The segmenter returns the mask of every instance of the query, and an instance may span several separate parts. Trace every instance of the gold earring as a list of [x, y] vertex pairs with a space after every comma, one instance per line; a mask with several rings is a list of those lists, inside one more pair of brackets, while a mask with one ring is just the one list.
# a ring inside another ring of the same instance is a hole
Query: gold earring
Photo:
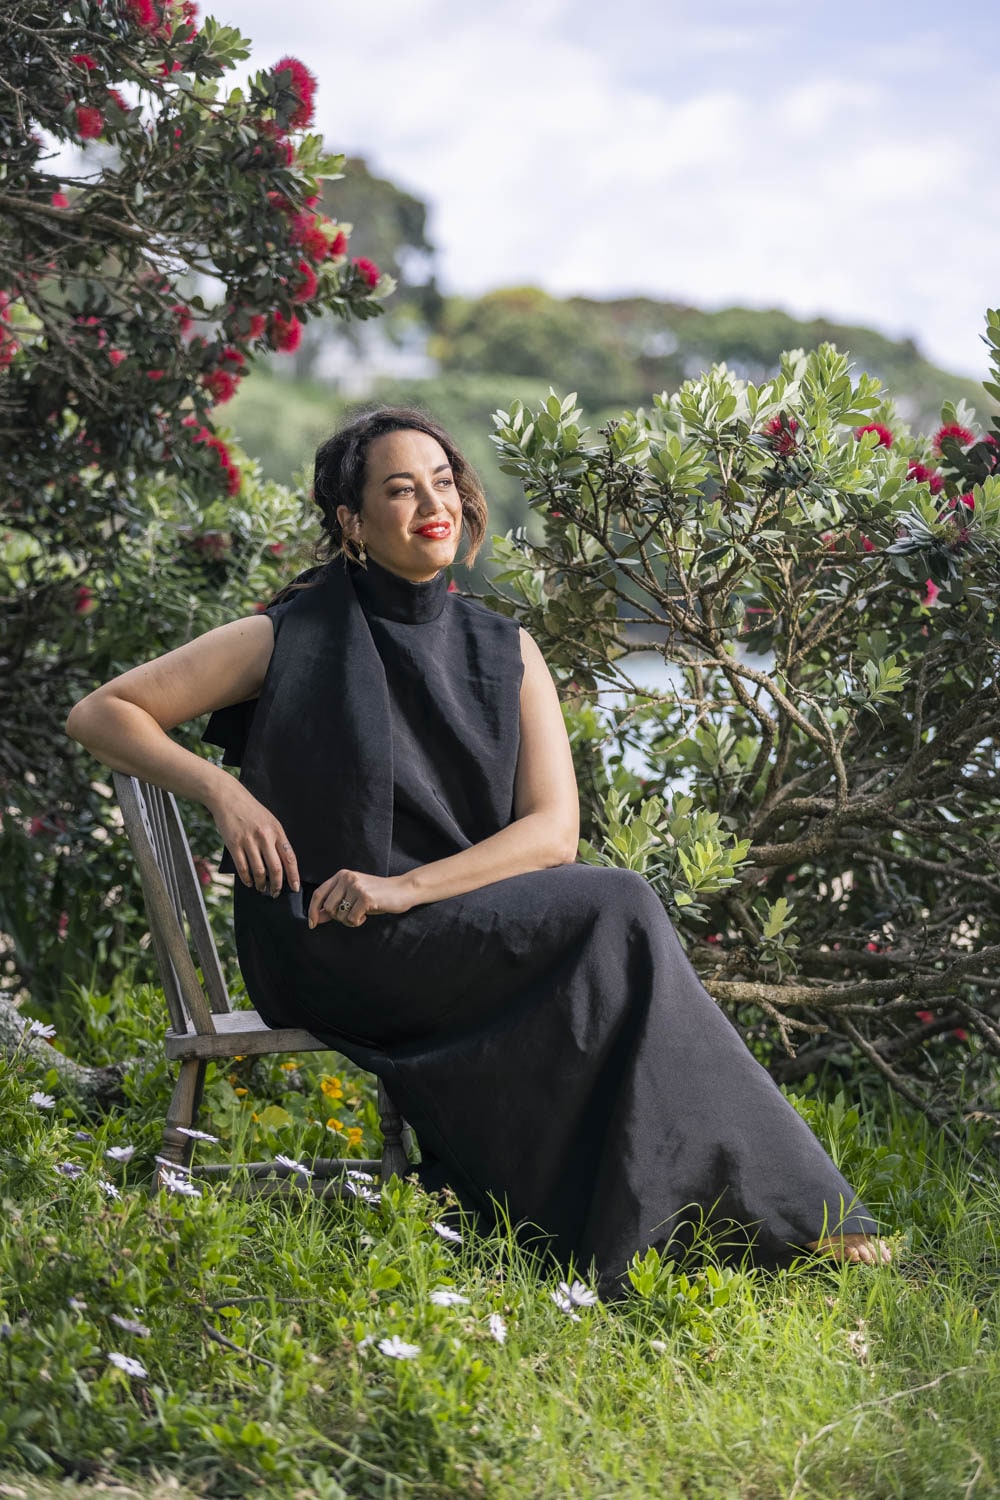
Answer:
[[367, 556], [365, 544], [363, 539], [359, 539], [358, 544], [358, 559], [360, 563], [365, 564]]

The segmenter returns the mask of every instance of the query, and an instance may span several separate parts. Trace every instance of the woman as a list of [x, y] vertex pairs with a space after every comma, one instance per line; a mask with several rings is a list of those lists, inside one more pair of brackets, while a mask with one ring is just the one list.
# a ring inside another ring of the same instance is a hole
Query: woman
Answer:
[[[315, 485], [328, 560], [285, 587], [263, 614], [229, 623], [102, 686], [72, 710], [66, 729], [107, 764], [206, 803], [226, 844], [221, 869], [233, 871], [236, 950], [251, 1000], [270, 1026], [302, 1026], [381, 1077], [418, 1135], [427, 1183], [448, 1182], [471, 1210], [504, 1202], [514, 1222], [540, 1227], [561, 1263], [595, 1264], [601, 1290], [613, 1295], [633, 1254], [654, 1245], [689, 1243], [697, 1221], [713, 1223], [764, 1264], [783, 1264], [805, 1248], [868, 1264], [889, 1259], [872, 1220], [814, 1137], [701, 986], [659, 901], [639, 874], [574, 863], [579, 837], [577, 787], [556, 689], [534, 640], [513, 621], [449, 590], [446, 571], [465, 536], [469, 563], [485, 538], [486, 506], [478, 481], [446, 432], [421, 412], [389, 408], [356, 418], [317, 451]], [[241, 780], [173, 743], [165, 731], [211, 709], [204, 737], [241, 768]]]

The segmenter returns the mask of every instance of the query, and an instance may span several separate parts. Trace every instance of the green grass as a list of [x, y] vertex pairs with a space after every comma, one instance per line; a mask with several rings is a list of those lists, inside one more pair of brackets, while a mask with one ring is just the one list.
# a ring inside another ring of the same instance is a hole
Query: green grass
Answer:
[[[924, 1124], [884, 1101], [863, 1117], [844, 1101], [802, 1103], [803, 1112], [895, 1236], [896, 1263], [882, 1270], [805, 1263], [777, 1276], [703, 1260], [676, 1267], [651, 1255], [635, 1267], [636, 1292], [622, 1304], [581, 1307], [575, 1323], [552, 1300], [560, 1276], [534, 1264], [507, 1234], [449, 1244], [431, 1227], [449, 1207], [410, 1183], [391, 1183], [376, 1207], [354, 1200], [323, 1203], [304, 1191], [287, 1200], [251, 1199], [219, 1184], [192, 1198], [148, 1191], [170, 1077], [158, 1064], [133, 1070], [127, 1107], [95, 1122], [59, 1095], [52, 1110], [29, 1103], [33, 1089], [58, 1094], [51, 1079], [18, 1059], [0, 1075], [0, 1473], [5, 1493], [313, 1497], [463, 1496], [516, 1497], [863, 1497], [985, 1496], [1000, 1493], [998, 1183], [986, 1164], [971, 1173]], [[358, 1155], [373, 1148], [370, 1082], [339, 1066], [340, 1100], [319, 1088], [334, 1060], [320, 1055], [283, 1070], [274, 1059], [212, 1078], [203, 1126], [223, 1138], [203, 1159], [287, 1154], [300, 1159], [330, 1145], [326, 1114], [363, 1133]], [[136, 995], [131, 1038], [155, 1048], [155, 991]], [[397, 1337], [420, 1348], [414, 1359], [392, 1359], [364, 1340]], [[79, 1049], [101, 1061], [104, 1032], [81, 1019]], [[134, 1379], [107, 1361], [109, 1351], [140, 1360], [147, 1377]], [[126, 1166], [107, 1160], [103, 1151], [129, 1142], [138, 1149]], [[457, 1290], [468, 1302], [440, 1307], [429, 1296], [437, 1288]], [[124, 1330], [111, 1315], [145, 1324], [149, 1336]], [[489, 1315], [503, 1318], [507, 1340], [496, 1342]], [[84, 1169], [73, 1179], [55, 1169], [69, 1160]], [[121, 1198], [106, 1197], [100, 1179], [114, 1181]]]

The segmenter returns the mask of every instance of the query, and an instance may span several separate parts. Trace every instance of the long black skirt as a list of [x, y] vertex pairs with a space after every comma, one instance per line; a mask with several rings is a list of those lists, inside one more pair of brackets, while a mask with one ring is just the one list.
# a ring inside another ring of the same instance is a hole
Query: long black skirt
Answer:
[[686, 1246], [698, 1223], [718, 1226], [733, 1255], [751, 1249], [756, 1264], [781, 1266], [826, 1232], [875, 1233], [878, 1227], [819, 1143], [700, 983], [656, 894], [640, 875], [623, 870], [574, 864], [516, 876], [394, 916], [372, 916], [356, 930], [332, 921], [310, 931], [305, 916], [315, 886], [271, 897], [235, 882], [234, 913], [237, 952], [250, 999], [270, 1027], [300, 1026], [383, 1079], [422, 1147], [468, 1208], [488, 1215], [501, 1202], [514, 1222], [540, 1229], [560, 1264], [594, 1265], [603, 1290], [618, 1284], [632, 1255], [653, 1246]]

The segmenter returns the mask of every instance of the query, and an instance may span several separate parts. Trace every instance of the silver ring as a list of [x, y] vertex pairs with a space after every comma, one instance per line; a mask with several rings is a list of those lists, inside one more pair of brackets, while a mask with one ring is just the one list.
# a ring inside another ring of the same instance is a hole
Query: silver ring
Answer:
[[348, 912], [354, 904], [353, 901], [345, 899], [338, 904], [338, 911], [343, 912]]

